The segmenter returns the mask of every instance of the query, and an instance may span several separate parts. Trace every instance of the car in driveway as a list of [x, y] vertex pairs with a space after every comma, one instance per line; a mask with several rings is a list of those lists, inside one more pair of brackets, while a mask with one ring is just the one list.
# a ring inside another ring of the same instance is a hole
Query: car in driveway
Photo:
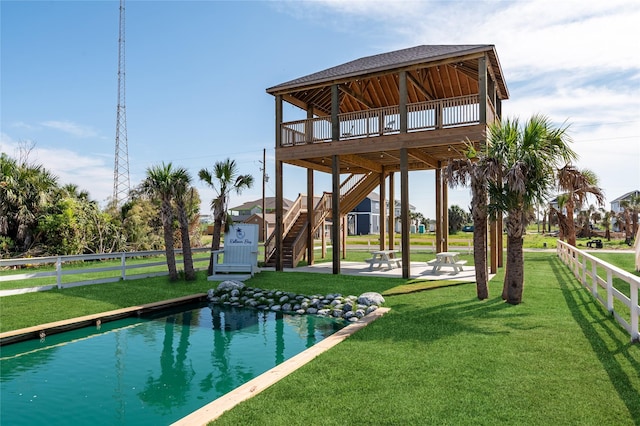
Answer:
[[474, 226], [472, 225], [466, 225], [462, 227], [462, 231], [465, 232], [473, 232], [474, 230]]

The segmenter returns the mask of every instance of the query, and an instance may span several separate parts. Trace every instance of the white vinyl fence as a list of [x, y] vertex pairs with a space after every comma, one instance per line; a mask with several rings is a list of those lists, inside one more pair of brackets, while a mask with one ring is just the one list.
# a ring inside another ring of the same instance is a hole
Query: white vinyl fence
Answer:
[[[640, 278], [615, 266], [601, 260], [562, 241], [557, 240], [557, 253], [559, 257], [571, 270], [577, 279], [581, 281], [582, 285], [590, 289], [593, 296], [600, 301], [621, 325], [629, 332], [632, 342], [640, 341], [639, 324], [640, 308], [638, 304], [638, 297], [640, 285]], [[628, 296], [614, 286], [614, 278], [617, 278], [629, 284], [629, 292]], [[625, 314], [615, 310], [614, 304], [616, 300], [628, 307], [628, 313], [624, 307]]]
[[[125, 252], [31, 258], [0, 259], [0, 270], [5, 271], [0, 277], [0, 283], [12, 281], [20, 281], [29, 280], [18, 288], [0, 290], [0, 296], [47, 290], [54, 288], [61, 288], [104, 283], [167, 275], [165, 251], [144, 251], [142, 252]], [[196, 270], [206, 269], [210, 258], [210, 248], [192, 248], [194, 265]], [[94, 275], [101, 272], [102, 278], [90, 278], [80, 277], [76, 280], [67, 277], [75, 275]], [[103, 261], [119, 260], [118, 266], [104, 266]], [[95, 260], [95, 267], [87, 267], [87, 263]], [[176, 256], [182, 255], [182, 248], [175, 250]], [[181, 261], [177, 260], [176, 265], [179, 271], [181, 268]], [[105, 272], [111, 272], [108, 277], [104, 277]], [[198, 257], [202, 252], [207, 255]], [[50, 267], [55, 264], [55, 268]]]

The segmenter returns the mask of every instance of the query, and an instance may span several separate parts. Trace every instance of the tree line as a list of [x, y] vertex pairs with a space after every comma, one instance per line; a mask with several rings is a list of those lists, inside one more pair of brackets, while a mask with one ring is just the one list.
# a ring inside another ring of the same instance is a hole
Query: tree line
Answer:
[[[191, 247], [200, 247], [200, 197], [187, 170], [167, 162], [147, 168], [145, 179], [132, 189], [126, 202], [119, 206], [111, 200], [103, 209], [89, 197], [89, 193], [72, 184], [61, 185], [56, 177], [41, 165], [29, 162], [27, 154], [15, 159], [2, 152], [0, 156], [0, 257], [26, 257], [156, 250], [165, 250], [170, 279], [178, 279], [174, 248], [182, 248], [185, 279], [195, 279]], [[214, 215], [214, 227], [213, 250], [220, 247], [221, 232], [228, 226], [227, 210], [230, 194], [253, 186], [253, 176], [239, 174], [236, 161], [227, 159], [215, 163], [213, 169], [200, 169], [199, 178], [214, 189], [216, 195], [211, 204]]]

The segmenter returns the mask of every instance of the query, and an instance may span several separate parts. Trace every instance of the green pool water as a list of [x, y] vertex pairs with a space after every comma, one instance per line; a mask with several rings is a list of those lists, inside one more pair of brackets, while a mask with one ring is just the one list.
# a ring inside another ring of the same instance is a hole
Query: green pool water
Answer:
[[199, 305], [155, 314], [151, 317], [130, 318], [49, 336], [43, 342], [35, 340], [0, 347], [0, 421], [2, 425], [67, 425], [71, 424], [108, 425], [168, 425], [304, 350], [344, 327], [345, 322], [310, 315], [296, 316], [273, 312]]

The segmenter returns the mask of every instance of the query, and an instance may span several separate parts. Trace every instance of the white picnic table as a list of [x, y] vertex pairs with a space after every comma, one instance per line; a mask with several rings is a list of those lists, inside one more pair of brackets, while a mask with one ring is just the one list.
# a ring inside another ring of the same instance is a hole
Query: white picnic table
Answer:
[[397, 250], [377, 250], [371, 251], [372, 257], [365, 260], [369, 265], [369, 271], [373, 270], [374, 266], [378, 269], [382, 268], [384, 263], [389, 270], [401, 266], [401, 259], [397, 256], [400, 252]]
[[436, 259], [426, 262], [431, 266], [433, 266], [432, 273], [436, 273], [438, 271], [443, 267], [447, 267], [452, 268], [455, 274], [463, 271], [463, 265], [468, 262], [465, 260], [458, 260], [459, 253], [455, 252], [441, 252], [436, 254]]

